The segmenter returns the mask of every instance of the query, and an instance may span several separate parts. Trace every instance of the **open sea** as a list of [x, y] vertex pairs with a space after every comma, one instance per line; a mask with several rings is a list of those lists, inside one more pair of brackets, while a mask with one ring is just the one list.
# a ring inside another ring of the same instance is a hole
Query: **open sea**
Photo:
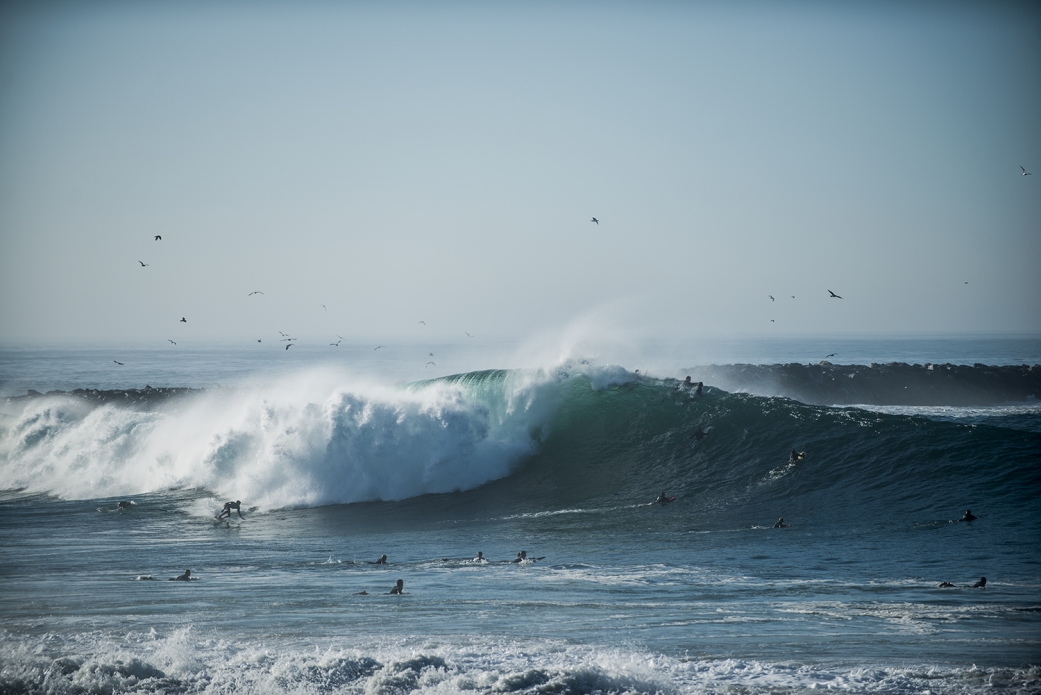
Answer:
[[[577, 353], [534, 362], [496, 344], [284, 346], [2, 347], [0, 362], [0, 693], [351, 693], [381, 695], [432, 693], [593, 695], [603, 693], [1040, 693], [1041, 670], [1041, 393], [1037, 393], [1041, 339], [932, 339], [701, 343], [626, 356], [621, 362]], [[241, 500], [241, 517], [215, 518], [228, 500]], [[681, 383], [686, 375], [705, 383], [700, 397]], [[909, 373], [891, 362], [920, 365]]]

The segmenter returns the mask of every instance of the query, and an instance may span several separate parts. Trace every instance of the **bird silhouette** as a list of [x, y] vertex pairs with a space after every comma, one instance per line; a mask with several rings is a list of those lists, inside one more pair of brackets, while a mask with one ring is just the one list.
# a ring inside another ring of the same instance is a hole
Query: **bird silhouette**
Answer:
[[341, 341], [338, 341], [334, 343], [330, 343], [331, 346], [336, 346], [338, 347]]
[[114, 360], [113, 360], [117, 365], [121, 365], [121, 367], [124, 363]]
[[287, 350], [295, 344], [292, 343], [288, 343], [285, 348]]
[[830, 295], [831, 298], [837, 298], [842, 299], [842, 297], [836, 294], [829, 289], [828, 291]]
[[825, 359], [836, 356], [836, 353], [832, 353], [825, 356]]
[[468, 337], [473, 338], [474, 336], [470, 334], [469, 333], [464, 331], [464, 332]]
[[374, 351], [383, 348], [387, 346], [383, 345], [379, 345], [374, 348]]
[[147, 267], [151, 264], [147, 264], [142, 261], [139, 260], [141, 267]]
[[1021, 165], [1022, 174], [1020, 175], [1025, 176], [1033, 175], [1031, 173], [1026, 171], [1024, 167]]
[[421, 320], [417, 322], [420, 324], [426, 325], [425, 322], [426, 321]]
[[252, 296], [256, 294], [260, 294], [263, 295], [264, 293], [260, 291], [255, 291], [250, 293], [246, 296]]
[[182, 317], [182, 319], [180, 319], [180, 323], [181, 322], [187, 323], [187, 321], [185, 317]]
[[173, 344], [176, 345], [177, 343], [171, 339], [168, 339], [168, 343], [169, 342]]
[[163, 240], [162, 239], [161, 235], [155, 235], [155, 236], [154, 240], [157, 241]]
[[436, 366], [436, 363], [432, 361], [428, 361], [425, 366], [429, 366], [432, 365]]
[[599, 225], [599, 222], [597, 218], [593, 217], [592, 216], [591, 221]]
[[768, 297], [772, 300], [770, 301], [775, 301], [775, 299], [772, 295], [768, 295]]

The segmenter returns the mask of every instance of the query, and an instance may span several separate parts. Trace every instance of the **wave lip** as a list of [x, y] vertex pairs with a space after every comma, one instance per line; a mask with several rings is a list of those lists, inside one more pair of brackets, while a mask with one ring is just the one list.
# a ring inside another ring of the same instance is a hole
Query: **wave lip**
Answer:
[[963, 407], [1000, 405], [1015, 402], [1034, 401], [1041, 397], [1041, 365], [1005, 366], [895, 363], [863, 365], [838, 365], [823, 361], [815, 365], [805, 365], [797, 363], [766, 365], [737, 364], [696, 367], [689, 371], [693, 378], [732, 392], [744, 392], [767, 396], [784, 396], [813, 405], [860, 405], [951, 406]]

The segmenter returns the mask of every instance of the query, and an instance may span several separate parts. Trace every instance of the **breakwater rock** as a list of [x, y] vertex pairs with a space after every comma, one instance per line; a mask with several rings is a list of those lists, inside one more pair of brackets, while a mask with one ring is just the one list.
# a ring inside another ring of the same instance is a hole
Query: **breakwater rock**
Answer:
[[748, 364], [716, 365], [691, 368], [688, 372], [694, 380], [732, 392], [744, 392], [767, 396], [782, 396], [817, 405], [845, 405], [972, 406], [990, 406], [1041, 400], [1041, 365], [1005, 366], [895, 363], [863, 365], [838, 365], [822, 362], [814, 365], [796, 364], [752, 365]]

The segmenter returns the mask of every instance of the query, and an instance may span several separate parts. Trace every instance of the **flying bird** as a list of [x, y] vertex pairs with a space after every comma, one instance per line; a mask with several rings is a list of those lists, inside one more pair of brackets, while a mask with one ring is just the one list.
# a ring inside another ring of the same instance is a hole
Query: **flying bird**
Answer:
[[436, 363], [432, 361], [428, 361], [425, 366], [429, 366], [432, 365], [436, 366]]
[[117, 364], [122, 366], [124, 363], [114, 360], [112, 361]]
[[322, 304], [323, 310], [327, 311], [327, 309], [326, 305]]
[[187, 321], [185, 317], [181, 317], [183, 318], [179, 321], [182, 322], [187, 323]]
[[433, 357], [434, 355], [435, 354], [431, 352], [428, 356], [429, 356]]
[[474, 336], [470, 334], [469, 333], [464, 331], [464, 332], [468, 337], [473, 338]]
[[790, 297], [793, 299], [797, 298], [793, 295]]
[[341, 341], [338, 341], [334, 343], [330, 343], [331, 346], [337, 346], [337, 348]]
[[383, 345], [379, 345], [374, 348], [374, 351], [383, 348], [387, 346]]
[[142, 261], [139, 260], [141, 267], [146, 267], [150, 265], [151, 264], [147, 264]]
[[252, 296], [256, 294], [260, 294], [263, 295], [264, 293], [260, 291], [255, 291], [250, 293], [246, 296]]
[[825, 356], [825, 359], [836, 356], [836, 353], [832, 353]]
[[1025, 176], [1032, 175], [1031, 172], [1027, 172], [1023, 166], [1021, 165], [1022, 174], [1020, 175]]
[[176, 345], [177, 343], [171, 339], [168, 339], [168, 343], [169, 342], [173, 344]]
[[280, 331], [278, 331], [280, 335], [284, 337], [288, 337], [288, 334], [284, 333]]
[[426, 325], [425, 322], [426, 321], [421, 320], [417, 323], [421, 324]]
[[829, 289], [828, 291], [830, 295], [831, 298], [837, 298], [842, 299], [842, 297], [836, 294]]
[[599, 222], [597, 218], [593, 217], [592, 216], [591, 221], [599, 225]]
[[294, 343], [290, 343], [288, 344], [287, 344], [285, 349], [287, 350], [294, 345], [292, 344]]
[[257, 339], [257, 341], [255, 342], [261, 343], [262, 341], [261, 339]]
[[775, 301], [775, 299], [772, 295], [768, 295], [768, 297], [772, 300], [770, 301]]
[[161, 235], [155, 235], [155, 236], [154, 240], [157, 241], [163, 240], [162, 239]]

